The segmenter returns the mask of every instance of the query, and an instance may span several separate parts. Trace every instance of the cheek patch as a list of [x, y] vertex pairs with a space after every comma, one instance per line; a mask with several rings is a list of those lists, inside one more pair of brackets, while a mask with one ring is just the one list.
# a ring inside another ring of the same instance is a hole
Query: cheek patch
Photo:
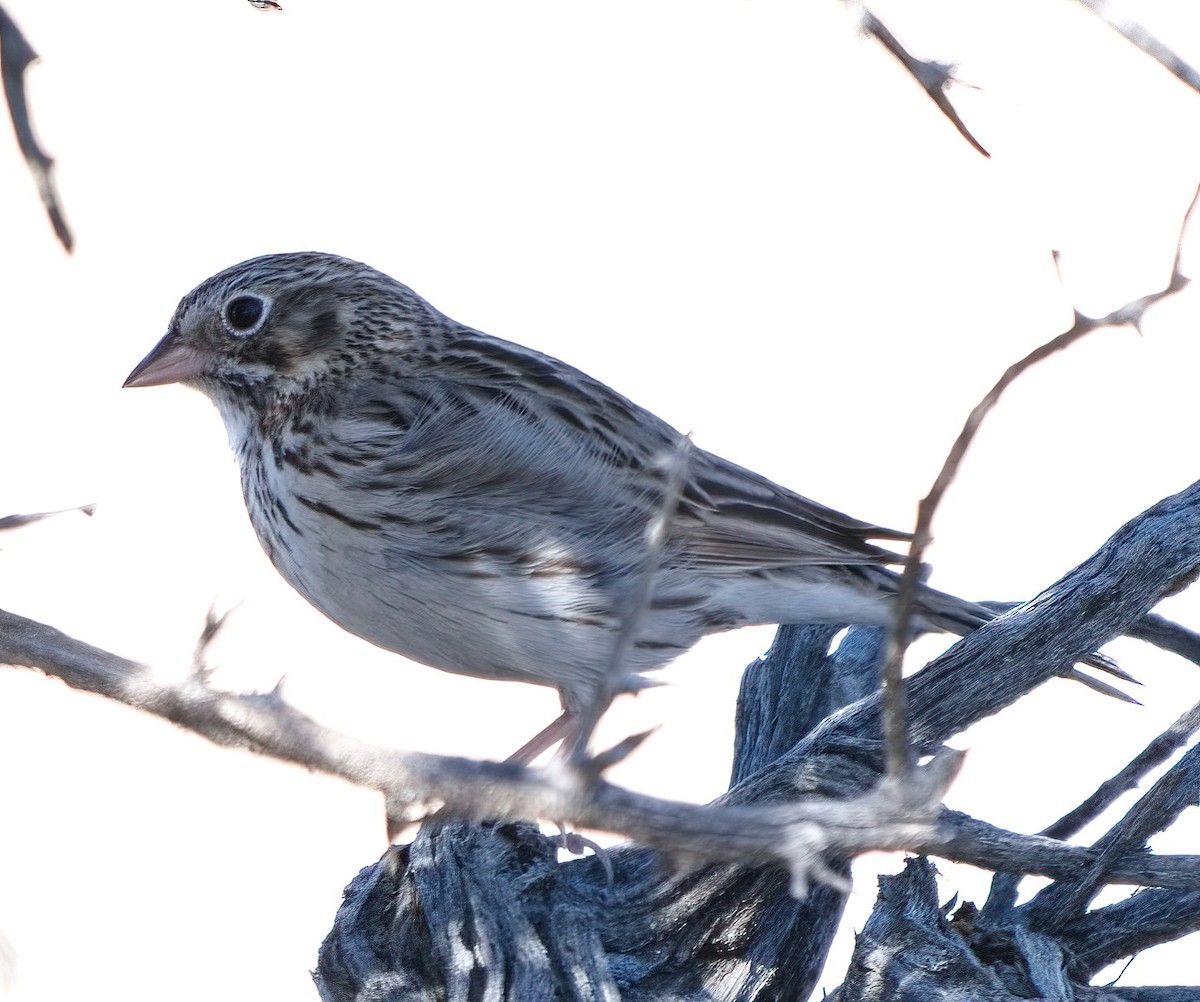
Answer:
[[343, 327], [337, 306], [327, 305], [321, 309], [308, 314], [302, 310], [285, 319], [280, 315], [277, 323], [263, 330], [245, 343], [244, 358], [261, 363], [280, 373], [296, 375], [320, 367], [341, 342]]
[[246, 343], [242, 356], [245, 361], [259, 363], [277, 372], [288, 372], [293, 369], [296, 361], [291, 351], [274, 337], [266, 336], [261, 336]]
[[338, 311], [334, 309], [329, 309], [312, 316], [305, 330], [305, 349], [311, 352], [323, 351], [331, 347], [338, 341], [341, 326]]

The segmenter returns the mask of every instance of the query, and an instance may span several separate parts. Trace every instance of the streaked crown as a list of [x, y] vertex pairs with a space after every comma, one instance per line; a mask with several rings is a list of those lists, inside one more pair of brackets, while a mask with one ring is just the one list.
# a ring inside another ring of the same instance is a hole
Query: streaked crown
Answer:
[[365, 264], [335, 255], [306, 252], [268, 255], [244, 261], [214, 275], [183, 297], [172, 318], [167, 334], [131, 374], [125, 385], [140, 386], [179, 381], [197, 387], [217, 399], [246, 394], [291, 394], [310, 386], [314, 380], [347, 372], [381, 350], [397, 349], [446, 324], [448, 320], [409, 288]]

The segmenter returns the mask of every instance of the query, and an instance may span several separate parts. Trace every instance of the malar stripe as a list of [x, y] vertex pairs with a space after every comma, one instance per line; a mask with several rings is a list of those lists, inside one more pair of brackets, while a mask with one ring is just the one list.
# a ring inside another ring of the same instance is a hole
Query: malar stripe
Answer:
[[297, 495], [297, 500], [311, 510], [338, 520], [350, 527], [361, 530], [377, 530], [381, 528], [380, 523], [353, 518], [323, 502], [317, 501], [307, 497]]

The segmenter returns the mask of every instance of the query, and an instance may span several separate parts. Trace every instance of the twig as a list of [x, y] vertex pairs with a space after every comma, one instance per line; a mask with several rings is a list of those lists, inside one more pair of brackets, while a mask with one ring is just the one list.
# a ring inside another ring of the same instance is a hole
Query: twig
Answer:
[[1129, 631], [1128, 636], [1156, 646], [1200, 666], [1200, 634], [1156, 614], [1151, 614], [1144, 617]]
[[621, 617], [621, 625], [615, 641], [604, 686], [596, 689], [588, 706], [582, 709], [578, 728], [570, 750], [570, 760], [579, 765], [586, 757], [588, 745], [598, 722], [610, 706], [614, 696], [626, 688], [620, 681], [628, 676], [628, 659], [653, 597], [655, 582], [687, 478], [692, 448], [690, 435], [680, 436], [678, 446], [660, 460], [666, 476], [663, 495], [657, 509], [649, 520], [644, 533], [644, 548], [636, 588], [625, 602]]
[[1007, 370], [970, 413], [948, 454], [929, 492], [919, 504], [917, 520], [897, 595], [895, 613], [883, 668], [884, 706], [884, 725], [889, 774], [900, 775], [910, 767], [912, 756], [906, 729], [907, 708], [903, 689], [902, 662], [909, 640], [910, 624], [926, 548], [931, 540], [932, 519], [984, 419], [1011, 383], [1032, 366], [1071, 345], [1096, 329], [1113, 326], [1131, 326], [1140, 333], [1144, 315], [1152, 305], [1184, 288], [1189, 280], [1180, 270], [1184, 236], [1200, 198], [1198, 187], [1185, 214], [1178, 234], [1170, 279], [1162, 290], [1136, 299], [1101, 318], [1088, 318], [1075, 309], [1071, 328], [1035, 349]]
[[[1098, 817], [1124, 793], [1134, 788], [1145, 775], [1186, 744], [1188, 739], [1200, 728], [1200, 704], [1196, 704], [1153, 740], [1118, 773], [1103, 783], [1081, 804], [1039, 832], [1040, 836], [1062, 840], [1068, 839]], [[996, 922], [999, 916], [1011, 911], [1015, 907], [1021, 874], [998, 872], [993, 879], [983, 911], [984, 920]]]
[[893, 56], [922, 88], [926, 94], [971, 146], [984, 156], [990, 158], [990, 154], [968, 129], [946, 95], [946, 88], [954, 79], [952, 65], [918, 58], [911, 54], [883, 23], [858, 0], [842, 0], [854, 11], [861, 31], [877, 40], [887, 52]]
[[1032, 927], [1053, 934], [1080, 916], [1106, 876], [1109, 862], [1144, 848], [1151, 836], [1170, 826], [1181, 812], [1196, 801], [1196, 792], [1200, 787], [1200, 745], [1191, 749], [1139, 799], [1120, 821], [1094, 844], [1099, 856], [1082, 873], [1072, 880], [1059, 882], [1043, 890], [1021, 909]]
[[8, 108], [20, 150], [34, 177], [41, 199], [56, 235], [63, 247], [70, 253], [73, 248], [73, 238], [63, 212], [52, 175], [53, 161], [41, 148], [34, 134], [25, 92], [25, 72], [29, 65], [37, 59], [37, 55], [16, 24], [4, 10], [0, 7], [0, 70]]
[[1080, 805], [1042, 831], [1045, 836], [1060, 839], [1070, 838], [1110, 806], [1125, 792], [1136, 788], [1140, 780], [1152, 769], [1164, 762], [1179, 749], [1185, 746], [1189, 738], [1200, 729], [1200, 702], [1181, 716], [1169, 727], [1154, 739], [1118, 773], [1106, 781]]
[[[1200, 666], [1200, 634], [1159, 614], [1147, 613], [1129, 627], [1125, 636], [1150, 644]], [[1018, 602], [985, 601], [978, 603], [998, 614], [1006, 613], [1022, 604]]]
[[1062, 932], [1061, 936], [1085, 979], [1090, 978], [1101, 968], [1123, 957], [1128, 957], [1155, 945], [1173, 941], [1200, 928], [1200, 892], [1182, 892], [1152, 887], [1114, 904], [1092, 910]]
[[[1012, 832], [956, 811], [946, 810], [941, 817], [941, 830], [946, 837], [942, 845], [922, 850], [931, 855], [996, 871], [1046, 876], [1059, 880], [1071, 880], [1097, 859], [1097, 849], [1073, 845], [1041, 836]], [[1132, 851], [1108, 861], [1105, 879], [1113, 885], [1157, 886], [1181, 890], [1200, 890], [1200, 855], [1169, 855]]]
[[1133, 45], [1151, 57], [1193, 90], [1200, 91], [1200, 74], [1192, 67], [1138, 22], [1118, 15], [1106, 0], [1077, 0], [1085, 7]]
[[0, 531], [13, 530], [42, 520], [60, 515], [78, 512], [90, 517], [94, 514], [96, 507], [93, 503], [73, 508], [45, 512], [29, 513], [23, 513], [0, 517]]

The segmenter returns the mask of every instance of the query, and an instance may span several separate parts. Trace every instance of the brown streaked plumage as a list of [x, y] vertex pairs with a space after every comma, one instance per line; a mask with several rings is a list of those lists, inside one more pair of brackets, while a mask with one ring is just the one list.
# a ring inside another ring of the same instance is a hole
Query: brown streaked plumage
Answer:
[[[164, 338], [130, 374], [128, 387], [181, 382], [209, 395], [225, 420], [239, 463], [247, 508], [262, 545], [284, 578], [329, 618], [377, 645], [449, 672], [553, 686], [569, 715], [583, 708], [598, 689], [631, 690], [646, 684], [642, 675], [669, 661], [706, 634], [755, 623], [806, 622], [887, 624], [899, 578], [886, 566], [901, 559], [870, 539], [906, 540], [907, 535], [838, 513], [710, 453], [688, 446], [686, 471], [643, 611], [617, 678], [612, 677], [613, 651], [645, 571], [646, 529], [667, 500], [670, 460], [680, 455], [682, 436], [651, 413], [562, 361], [457, 324], [397, 281], [365, 265], [328, 254], [268, 255], [238, 264], [205, 281], [181, 300]], [[981, 607], [923, 586], [917, 598], [917, 626], [965, 634], [992, 617]]]

